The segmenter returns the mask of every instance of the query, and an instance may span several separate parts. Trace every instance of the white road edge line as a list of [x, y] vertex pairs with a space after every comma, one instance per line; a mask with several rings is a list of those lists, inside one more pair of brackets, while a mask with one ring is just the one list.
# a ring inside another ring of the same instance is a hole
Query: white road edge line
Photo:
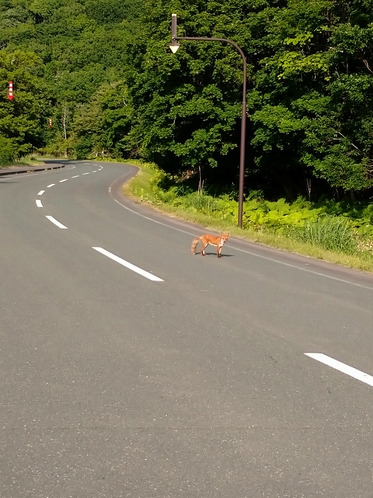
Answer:
[[305, 355], [318, 361], [326, 365], [342, 372], [354, 378], [371, 386], [373, 386], [373, 376], [367, 374], [363, 372], [330, 357], [324, 354], [320, 353], [305, 353]]
[[[255, 257], [298, 270], [332, 280], [368, 290], [373, 292], [373, 287], [371, 287], [361, 284], [337, 277], [332, 276], [325, 273], [320, 272], [302, 267], [295, 264], [288, 263], [276, 259], [271, 257], [261, 255], [251, 251], [243, 249], [234, 246], [230, 246], [235, 250]], [[132, 209], [121, 202], [114, 198], [111, 191], [111, 187], [109, 187], [108, 191], [114, 201], [119, 205], [130, 212], [136, 215], [148, 220], [152, 222], [179, 232], [193, 236], [194, 232], [181, 229], [154, 219], [149, 216], [147, 216]]]
[[131, 270], [152, 281], [160, 282], [164, 281], [160, 278], [134, 265], [119, 257], [100, 247], [91, 247], [95, 250]]
[[44, 195], [42, 194], [46, 191], [44, 190], [43, 190], [39, 191], [40, 192], [36, 195], [42, 196], [40, 195]]
[[41, 200], [37, 199], [36, 202], [37, 207], [43, 207]]
[[62, 229], [66, 229], [68, 228], [59, 222], [54, 218], [52, 216], [46, 215], [46, 218], [53, 223], [58, 227]]

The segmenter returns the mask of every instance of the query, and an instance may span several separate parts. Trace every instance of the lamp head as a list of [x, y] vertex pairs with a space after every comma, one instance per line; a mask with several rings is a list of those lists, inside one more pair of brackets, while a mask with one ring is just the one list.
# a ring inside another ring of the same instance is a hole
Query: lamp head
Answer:
[[172, 39], [171, 44], [169, 46], [172, 52], [175, 53], [176, 53], [179, 48], [179, 43], [176, 41], [178, 40]]

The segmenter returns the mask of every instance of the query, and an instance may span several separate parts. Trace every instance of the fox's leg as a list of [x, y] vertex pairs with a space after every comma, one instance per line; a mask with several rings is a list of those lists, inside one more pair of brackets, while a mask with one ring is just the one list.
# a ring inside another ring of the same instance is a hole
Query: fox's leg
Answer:
[[206, 253], [205, 252], [206, 247], [210, 244], [208, 243], [204, 244], [202, 243], [201, 251], [201, 255], [204, 256], [205, 256]]

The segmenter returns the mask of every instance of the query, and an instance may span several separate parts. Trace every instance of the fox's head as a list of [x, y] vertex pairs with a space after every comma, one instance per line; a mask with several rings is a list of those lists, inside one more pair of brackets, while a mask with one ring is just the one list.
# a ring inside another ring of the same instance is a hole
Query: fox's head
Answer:
[[225, 244], [227, 241], [229, 237], [229, 234], [227, 233], [221, 233], [220, 237], [222, 242]]

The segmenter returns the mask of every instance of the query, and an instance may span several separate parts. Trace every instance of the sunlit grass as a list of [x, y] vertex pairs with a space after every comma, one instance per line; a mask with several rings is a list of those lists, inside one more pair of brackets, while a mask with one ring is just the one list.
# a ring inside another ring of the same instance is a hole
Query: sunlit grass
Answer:
[[0, 168], [8, 168], [14, 166], [35, 166], [43, 164], [43, 161], [33, 155], [28, 155], [18, 159], [13, 160], [15, 161], [3, 163], [0, 164]]
[[[256, 230], [252, 228], [242, 229], [233, 224], [214, 216], [214, 209], [209, 210], [210, 214], [206, 214], [199, 212], [195, 202], [181, 206], [171, 205], [161, 201], [152, 189], [151, 180], [156, 170], [153, 166], [139, 161], [131, 161], [131, 164], [137, 164], [140, 168], [139, 173], [123, 186], [123, 191], [126, 195], [131, 196], [136, 200], [150, 205], [166, 214], [192, 222], [202, 226], [209, 230], [220, 231], [228, 231], [231, 235], [248, 241], [299, 254], [356, 269], [373, 273], [373, 251], [357, 251], [357, 244], [351, 237], [351, 233], [346, 230], [346, 225], [339, 220], [325, 219], [315, 224], [306, 224], [304, 229], [294, 231], [290, 230], [283, 234], [274, 233], [269, 230], [263, 229]], [[206, 199], [199, 199], [202, 203], [211, 202]]]

